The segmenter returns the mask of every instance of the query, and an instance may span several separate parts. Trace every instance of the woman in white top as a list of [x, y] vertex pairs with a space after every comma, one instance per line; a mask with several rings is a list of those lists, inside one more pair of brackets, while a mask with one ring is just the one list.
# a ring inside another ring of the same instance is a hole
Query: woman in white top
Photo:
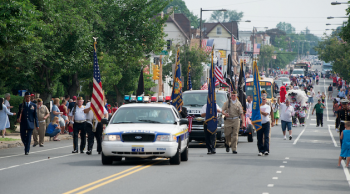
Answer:
[[8, 117], [8, 115], [16, 115], [16, 113], [11, 113], [8, 109], [4, 104], [4, 99], [2, 98], [0, 98], [0, 131], [2, 131], [2, 137], [4, 138], [5, 133], [5, 129], [10, 127], [10, 123]]
[[[4, 99], [4, 104], [7, 108], [10, 113], [10, 109], [14, 107], [9, 105], [11, 104], [9, 103], [10, 99], [11, 98], [10, 93], [6, 93], [4, 96], [5, 100]], [[3, 133], [3, 137], [6, 133], [6, 128], [5, 128], [2, 133]], [[7, 115], [7, 120], [10, 125], [10, 122], [8, 117]], [[7, 128], [11, 128], [9, 127], [11, 126], [7, 127]]]

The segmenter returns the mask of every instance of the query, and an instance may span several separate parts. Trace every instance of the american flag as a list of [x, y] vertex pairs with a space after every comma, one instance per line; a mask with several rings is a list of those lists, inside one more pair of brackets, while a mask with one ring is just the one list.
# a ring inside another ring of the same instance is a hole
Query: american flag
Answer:
[[104, 103], [104, 98], [103, 93], [101, 80], [99, 67], [97, 57], [96, 50], [96, 46], [97, 42], [94, 42], [94, 55], [93, 74], [93, 90], [91, 102], [91, 108], [97, 120], [100, 122], [103, 117], [104, 109], [103, 105]]
[[219, 85], [220, 82], [228, 86], [228, 85], [225, 80], [222, 72], [221, 66], [217, 65], [215, 68], [214, 73], [216, 79], [215, 86]]
[[254, 48], [253, 53], [255, 54], [259, 54], [260, 53], [260, 49], [261, 45], [259, 44], [254, 44]]
[[215, 39], [203, 39], [202, 42], [202, 48], [203, 48], [205, 52], [211, 52], [213, 46], [214, 40]]
[[188, 132], [191, 133], [192, 127], [192, 123], [194, 116], [193, 115], [189, 115], [187, 116], [188, 120]]
[[208, 84], [207, 83], [203, 84], [203, 86], [201, 88], [201, 90], [208, 90]]

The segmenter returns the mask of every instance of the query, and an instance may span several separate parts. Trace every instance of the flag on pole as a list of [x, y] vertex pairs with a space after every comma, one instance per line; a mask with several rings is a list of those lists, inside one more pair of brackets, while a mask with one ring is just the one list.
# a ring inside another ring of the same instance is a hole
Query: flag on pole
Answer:
[[143, 72], [143, 68], [141, 68], [140, 76], [139, 77], [138, 88], [136, 94], [136, 96], [142, 96], [144, 93], [144, 85]]
[[253, 89], [253, 98], [252, 111], [252, 115], [251, 119], [254, 127], [256, 131], [260, 130], [262, 127], [261, 116], [260, 109], [261, 99], [261, 95], [259, 79], [259, 73], [256, 60], [253, 63], [253, 84], [254, 82]]
[[216, 64], [214, 72], [216, 80], [215, 85], [215, 86], [219, 85], [220, 81], [223, 84], [227, 85], [228, 86], [229, 86], [226, 82], [223, 75], [221, 67], [219, 64], [219, 62], [217, 62], [217, 66]]
[[97, 43], [95, 38], [94, 47], [94, 51], [93, 56], [94, 60], [93, 69], [93, 89], [91, 103], [91, 107], [90, 107], [94, 114], [99, 123], [103, 117], [104, 109], [104, 97], [102, 87], [100, 72], [98, 62], [96, 51], [97, 51], [96, 46]]
[[214, 51], [213, 53], [214, 47], [213, 45], [212, 54], [211, 65], [209, 77], [208, 92], [207, 104], [206, 111], [206, 118], [205, 123], [207, 126], [207, 130], [212, 134], [214, 134], [216, 132], [217, 128], [217, 113], [216, 100], [215, 85], [214, 66], [213, 59]]
[[203, 48], [205, 52], [210, 52], [212, 49], [214, 41], [214, 39], [202, 39], [202, 48]]
[[244, 68], [242, 59], [240, 62], [240, 73], [238, 83], [238, 97], [240, 102], [241, 102], [244, 113], [246, 113], [246, 86]]
[[195, 115], [189, 115], [185, 118], [188, 118], [188, 132], [191, 133], [192, 127], [192, 123], [194, 116]]
[[191, 67], [189, 62], [188, 69], [188, 73], [187, 86], [187, 90], [192, 90], [191, 75]]
[[208, 84], [206, 83], [202, 85], [204, 86], [201, 87], [201, 90], [207, 90], [208, 88]]
[[180, 59], [180, 50], [178, 47], [176, 58], [175, 74], [173, 84], [171, 99], [172, 101], [172, 105], [180, 112], [183, 104], [182, 95], [182, 85], [181, 78]]

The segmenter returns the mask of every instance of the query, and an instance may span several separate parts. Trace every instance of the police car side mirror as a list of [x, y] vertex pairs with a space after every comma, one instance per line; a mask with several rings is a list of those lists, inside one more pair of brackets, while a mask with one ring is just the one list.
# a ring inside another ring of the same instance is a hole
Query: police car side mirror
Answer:
[[108, 124], [108, 120], [106, 118], [102, 118], [104, 119], [101, 119], [101, 123], [104, 124]]
[[188, 119], [180, 119], [179, 124], [181, 125], [186, 124], [187, 126], [188, 122]]

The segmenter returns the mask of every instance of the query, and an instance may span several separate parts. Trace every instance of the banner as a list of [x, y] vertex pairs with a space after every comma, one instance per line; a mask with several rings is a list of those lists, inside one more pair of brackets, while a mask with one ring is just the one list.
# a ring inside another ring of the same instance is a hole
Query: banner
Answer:
[[254, 127], [256, 131], [260, 130], [262, 128], [261, 117], [260, 109], [261, 99], [261, 95], [259, 79], [259, 73], [257, 63], [255, 60], [253, 63], [253, 80], [254, 78], [253, 84], [254, 82], [253, 89], [253, 98], [252, 111], [252, 115], [251, 119]]
[[171, 99], [172, 99], [172, 105], [180, 112], [183, 104], [182, 95], [182, 86], [181, 77], [180, 60], [180, 49], [178, 49], [177, 52], [176, 59], [175, 74], [173, 84]]

